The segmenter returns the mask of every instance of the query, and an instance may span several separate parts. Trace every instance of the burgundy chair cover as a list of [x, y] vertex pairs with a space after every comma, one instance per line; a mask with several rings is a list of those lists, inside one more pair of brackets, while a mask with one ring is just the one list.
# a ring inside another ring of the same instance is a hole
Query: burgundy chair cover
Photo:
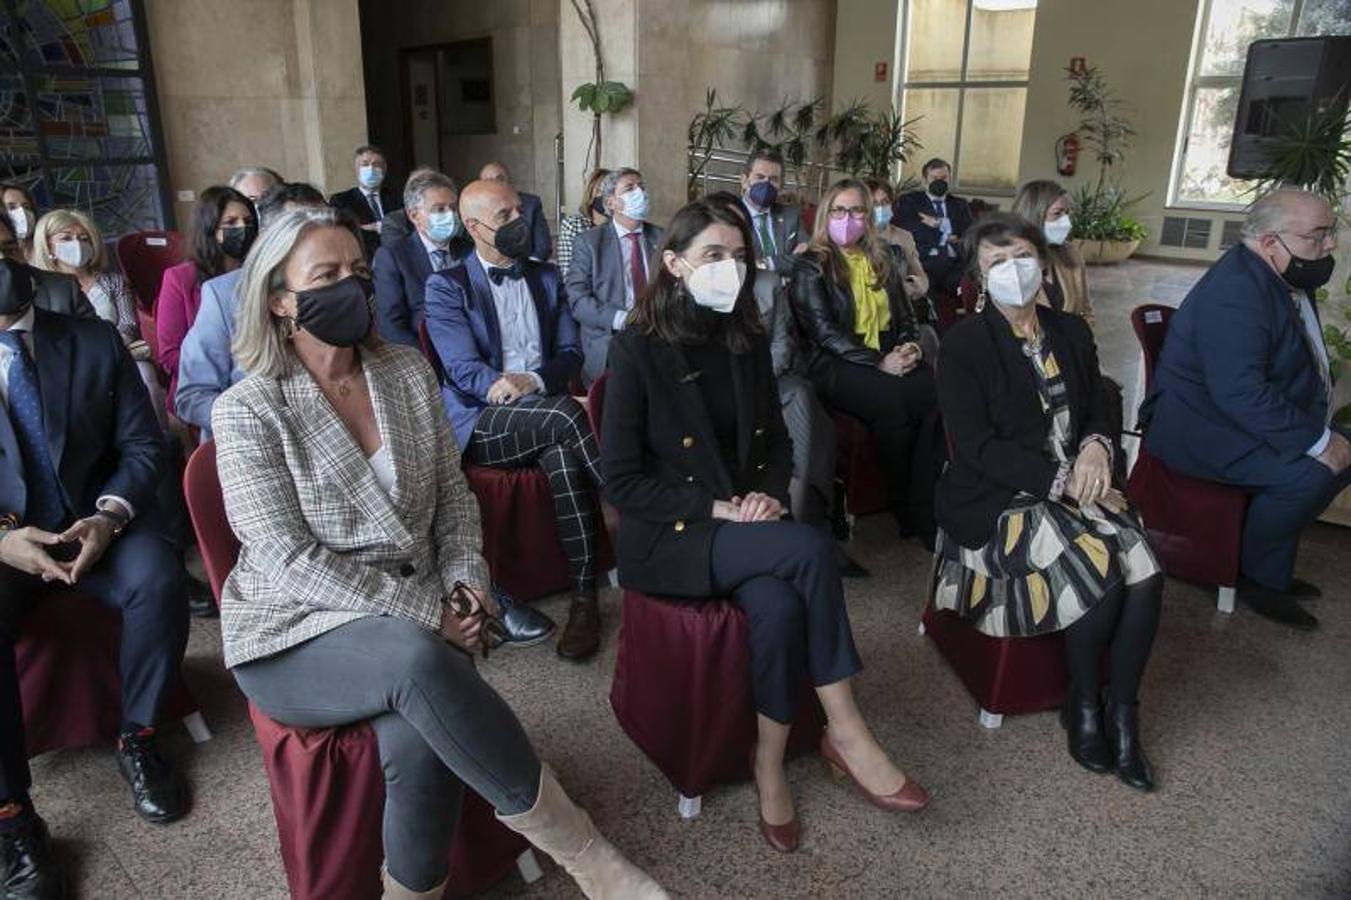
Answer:
[[997, 714], [1021, 714], [1037, 712], [1057, 707], [1063, 702], [1068, 682], [1068, 672], [1064, 657], [1063, 637], [1058, 633], [1032, 637], [998, 638], [987, 636], [950, 611], [938, 611], [929, 603], [922, 614], [925, 631], [982, 709]]
[[837, 411], [833, 413], [837, 442], [837, 470], [846, 487], [848, 511], [855, 515], [867, 515], [888, 510], [888, 493], [884, 476], [878, 467], [875, 446], [866, 425], [861, 421], [845, 413]]
[[[281, 850], [292, 900], [366, 900], [379, 896], [383, 853], [381, 831], [384, 791], [376, 738], [366, 723], [330, 729], [296, 729], [277, 723], [250, 704], [249, 709], [269, 779]], [[472, 790], [466, 790], [458, 823], [448, 851], [451, 877], [443, 898], [469, 897], [487, 890], [514, 868], [518, 856], [528, 848], [526, 840], [497, 821], [491, 806]]]
[[[1249, 496], [1236, 487], [1200, 480], [1171, 471], [1162, 461], [1152, 456], [1142, 442], [1136, 462], [1127, 481], [1127, 496], [1140, 513], [1152, 546], [1169, 576], [1191, 581], [1231, 588], [1237, 584], [1242, 529]], [[1144, 355], [1146, 392], [1152, 389], [1155, 364], [1162, 350], [1173, 308], [1147, 303], [1132, 310], [1131, 321]]]
[[497, 469], [465, 463], [464, 470], [467, 481], [478, 500], [482, 525], [484, 554], [495, 582], [518, 600], [527, 601], [569, 590], [571, 582], [555, 524], [553, 500], [547, 477], [538, 469]]
[[[121, 689], [119, 663], [121, 615], [84, 595], [63, 591], [50, 591], [24, 619], [15, 651], [22, 700], [28, 756], [35, 756], [51, 750], [89, 746], [111, 742], [118, 737], [121, 720]], [[164, 709], [163, 721], [179, 719], [197, 710], [196, 701], [181, 684]]]
[[[720, 600], [688, 601], [656, 598], [626, 589], [610, 703], [621, 726], [639, 748], [656, 764], [683, 796], [696, 798], [714, 785], [749, 778], [748, 755], [756, 740], [756, 716], [752, 692], [748, 628], [744, 614], [732, 602]], [[789, 753], [815, 750], [825, 721], [814, 693], [804, 684], [802, 704], [790, 734]]]
[[184, 497], [198, 541], [211, 590], [218, 603], [223, 584], [232, 569], [239, 550], [239, 543], [228, 523], [216, 466], [216, 451], [213, 440], [199, 446], [192, 454], [185, 466], [183, 480]]
[[[140, 310], [152, 310], [157, 300], [164, 271], [182, 260], [182, 237], [177, 231], [142, 231], [122, 236], [117, 242], [115, 251], [119, 264], [129, 283]], [[142, 334], [147, 341], [152, 340], [152, 335]]]

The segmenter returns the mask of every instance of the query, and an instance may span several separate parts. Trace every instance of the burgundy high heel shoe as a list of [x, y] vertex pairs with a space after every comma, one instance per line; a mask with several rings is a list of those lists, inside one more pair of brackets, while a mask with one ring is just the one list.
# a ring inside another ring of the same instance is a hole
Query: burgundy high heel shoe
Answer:
[[[784, 853], [790, 853], [795, 851], [799, 848], [801, 831], [799, 818], [795, 814], [789, 822], [779, 825], [771, 825], [764, 819], [762, 814], [757, 811], [760, 832], [767, 843], [775, 850]], [[755, 771], [756, 750], [753, 745], [749, 754], [749, 762], [753, 780]]]
[[929, 802], [929, 796], [925, 789], [914, 780], [907, 777], [905, 782], [899, 790], [889, 795], [884, 796], [871, 793], [854, 775], [841, 755], [827, 734], [823, 734], [820, 743], [820, 753], [827, 763], [833, 777], [837, 780], [848, 778], [870, 803], [887, 811], [916, 812], [925, 808]]

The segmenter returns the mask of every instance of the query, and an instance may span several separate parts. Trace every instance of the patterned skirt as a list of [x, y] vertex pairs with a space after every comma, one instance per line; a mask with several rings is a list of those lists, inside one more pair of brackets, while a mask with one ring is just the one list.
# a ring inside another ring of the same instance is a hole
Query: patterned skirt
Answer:
[[1057, 502], [1019, 495], [999, 518], [992, 540], [978, 550], [963, 547], [939, 530], [936, 550], [933, 593], [935, 607], [959, 614], [983, 633], [994, 637], [1042, 635], [1069, 627], [1117, 586], [1136, 584], [1162, 571], [1133, 509], [1117, 514], [1095, 508], [1085, 511]]

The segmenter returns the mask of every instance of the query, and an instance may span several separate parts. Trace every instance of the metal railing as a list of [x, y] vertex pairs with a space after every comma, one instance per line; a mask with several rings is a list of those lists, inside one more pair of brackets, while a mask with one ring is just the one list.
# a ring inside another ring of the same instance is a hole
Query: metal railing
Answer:
[[[714, 147], [710, 152], [700, 147], [688, 146], [687, 151], [687, 181], [694, 179], [701, 195], [723, 189], [740, 193], [740, 177], [746, 161], [751, 155], [749, 151]], [[782, 192], [793, 194], [799, 204], [816, 203], [837, 175], [829, 165], [807, 159], [800, 167], [786, 161]]]

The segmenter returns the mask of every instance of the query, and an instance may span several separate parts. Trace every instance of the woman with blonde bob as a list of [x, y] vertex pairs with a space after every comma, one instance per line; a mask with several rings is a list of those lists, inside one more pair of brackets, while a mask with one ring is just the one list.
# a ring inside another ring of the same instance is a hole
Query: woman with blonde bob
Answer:
[[792, 300], [797, 322], [806, 339], [808, 373], [826, 405], [863, 420], [878, 445], [878, 459], [887, 483], [889, 506], [903, 537], [915, 536], [931, 548], [934, 540], [933, 493], [941, 462], [933, 373], [920, 346], [918, 329], [906, 293], [898, 248], [886, 242], [877, 230], [871, 192], [862, 181], [846, 179], [833, 184], [822, 198], [810, 245], [793, 275]]
[[33, 230], [33, 246], [30, 262], [35, 268], [71, 276], [76, 279], [98, 316], [116, 327], [137, 365], [161, 424], [165, 426], [164, 393], [148, 344], [142, 339], [132, 291], [124, 275], [106, 270], [107, 256], [101, 232], [92, 218], [77, 210], [57, 209], [43, 215]]
[[217, 399], [211, 417], [228, 520], [242, 544], [238, 562], [221, 592], [224, 657], [245, 694], [266, 714], [293, 727], [331, 727], [368, 719], [377, 736], [386, 782], [384, 822], [385, 898], [440, 897], [447, 878], [448, 850], [465, 783], [492, 804], [503, 822], [558, 860], [588, 897], [665, 898], [661, 888], [608, 843], [542, 764], [512, 710], [475, 670], [472, 654], [497, 646], [502, 638], [481, 552], [478, 507], [466, 485], [434, 373], [414, 349], [382, 342], [373, 331], [372, 283], [360, 240], [330, 209], [299, 209], [286, 214], [259, 237], [243, 268], [234, 355], [248, 376]]
[[1090, 300], [1086, 266], [1076, 247], [1068, 241], [1072, 228], [1072, 198], [1062, 185], [1052, 180], [1032, 180], [1021, 187], [1013, 203], [1012, 212], [1041, 229], [1048, 243], [1045, 274], [1046, 285], [1040, 302], [1057, 310], [1082, 317], [1093, 328], [1094, 314]]

